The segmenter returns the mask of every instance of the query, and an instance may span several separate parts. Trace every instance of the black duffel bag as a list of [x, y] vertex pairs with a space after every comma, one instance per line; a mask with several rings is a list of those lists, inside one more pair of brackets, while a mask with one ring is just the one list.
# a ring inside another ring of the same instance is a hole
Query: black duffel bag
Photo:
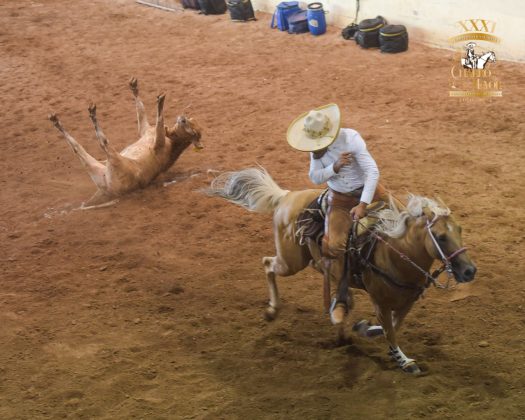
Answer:
[[355, 42], [363, 48], [376, 48], [380, 46], [379, 39], [379, 32], [382, 27], [386, 25], [386, 20], [382, 16], [378, 16], [373, 19], [365, 19], [359, 23], [358, 28], [359, 29], [355, 35]]
[[406, 51], [408, 48], [408, 34], [405, 26], [401, 25], [386, 25], [380, 29], [380, 46], [381, 52], [390, 53], [396, 53]]
[[227, 0], [227, 7], [232, 21], [243, 21], [256, 20], [254, 15], [254, 11], [250, 0]]
[[344, 39], [347, 40], [354, 38], [358, 30], [358, 25], [354, 23], [351, 24], [342, 29], [341, 34]]
[[225, 13], [227, 9], [225, 0], [198, 0], [200, 7], [201, 13], [206, 15], [211, 14], [221, 14]]
[[184, 9], [191, 8], [189, 9], [193, 9], [200, 10], [200, 6], [198, 0], [182, 0], [182, 5]]

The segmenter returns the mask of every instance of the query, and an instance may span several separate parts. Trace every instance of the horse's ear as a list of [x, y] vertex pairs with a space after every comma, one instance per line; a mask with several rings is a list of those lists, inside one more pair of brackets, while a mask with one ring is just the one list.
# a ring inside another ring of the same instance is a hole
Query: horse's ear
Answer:
[[442, 197], [436, 196], [436, 201], [443, 207], [441, 208], [447, 209], [448, 207], [445, 202], [440, 198]]
[[423, 207], [423, 213], [428, 219], [432, 220], [434, 217], [434, 213], [430, 210], [428, 206], [424, 206], [426, 207]]

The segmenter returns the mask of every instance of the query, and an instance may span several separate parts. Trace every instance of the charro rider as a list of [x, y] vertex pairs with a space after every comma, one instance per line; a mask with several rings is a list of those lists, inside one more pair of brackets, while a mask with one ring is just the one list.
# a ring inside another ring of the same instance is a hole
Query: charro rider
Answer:
[[344, 268], [342, 255], [344, 254], [352, 221], [366, 216], [366, 208], [374, 199], [379, 177], [379, 171], [376, 163], [368, 151], [365, 142], [357, 131], [347, 128], [340, 128], [340, 110], [336, 104], [329, 104], [310, 111], [297, 117], [288, 128], [287, 139], [291, 146], [301, 151], [311, 152], [309, 177], [314, 184], [328, 183], [328, 203], [322, 247], [323, 259], [325, 263], [325, 281], [336, 282], [332, 286], [330, 314], [331, 321], [335, 325], [342, 323], [348, 310], [346, 290], [342, 300], [341, 295], [337, 293], [338, 283], [342, 277]]
[[475, 49], [476, 43], [472, 42], [470, 42], [466, 44], [466, 61], [465, 63], [467, 68], [476, 69], [477, 67], [477, 63], [478, 57], [475, 53]]

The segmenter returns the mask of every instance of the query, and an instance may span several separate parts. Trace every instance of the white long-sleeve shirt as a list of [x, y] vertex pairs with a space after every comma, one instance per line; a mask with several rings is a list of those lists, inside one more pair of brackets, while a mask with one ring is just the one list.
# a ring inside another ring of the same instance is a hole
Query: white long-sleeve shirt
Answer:
[[[372, 202], [379, 177], [379, 171], [376, 163], [368, 151], [364, 141], [358, 132], [352, 129], [341, 128], [338, 137], [328, 148], [325, 154], [319, 159], [315, 159], [312, 152], [311, 157], [309, 176], [313, 183], [318, 184], [327, 183], [330, 188], [338, 192], [347, 193], [359, 188], [363, 186], [363, 190], [360, 200], [368, 204]], [[337, 174], [332, 167], [342, 152], [351, 152], [353, 159], [351, 164], [343, 166]]]

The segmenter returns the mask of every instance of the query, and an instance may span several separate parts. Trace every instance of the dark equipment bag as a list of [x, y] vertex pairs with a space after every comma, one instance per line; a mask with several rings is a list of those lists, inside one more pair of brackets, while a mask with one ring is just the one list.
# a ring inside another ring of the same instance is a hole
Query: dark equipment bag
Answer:
[[200, 10], [199, 0], [182, 0], [182, 5], [185, 10], [186, 8]]
[[226, 4], [232, 21], [243, 21], [256, 20], [254, 15], [254, 11], [250, 0], [228, 0]]
[[309, 32], [307, 14], [307, 10], [301, 10], [287, 17], [288, 27], [288, 32], [291, 34], [298, 34], [302, 33]]
[[342, 29], [341, 34], [344, 39], [347, 40], [353, 39], [358, 30], [358, 25], [354, 23], [353, 23]]
[[373, 19], [366, 19], [360, 22], [358, 26], [358, 30], [355, 36], [355, 42], [363, 48], [376, 48], [380, 46], [379, 39], [379, 32], [382, 27], [386, 25], [386, 20], [382, 16], [378, 16]]
[[394, 53], [403, 52], [408, 49], [408, 34], [405, 26], [401, 25], [386, 25], [380, 29], [380, 36], [379, 34], [380, 46], [381, 52], [390, 53]]
[[225, 0], [198, 0], [200, 7], [202, 13], [206, 15], [211, 14], [221, 14], [225, 13], [227, 9]]

